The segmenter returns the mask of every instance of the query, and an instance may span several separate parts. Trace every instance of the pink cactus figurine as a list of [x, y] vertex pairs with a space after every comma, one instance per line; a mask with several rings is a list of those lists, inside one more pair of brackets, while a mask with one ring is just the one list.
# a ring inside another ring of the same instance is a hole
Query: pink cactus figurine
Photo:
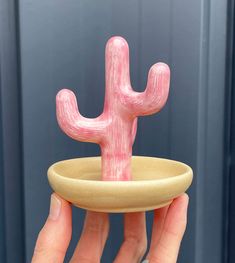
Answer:
[[169, 67], [163, 63], [158, 63], [153, 65], [150, 70], [148, 76], [147, 86], [144, 92], [135, 92], [132, 88], [130, 83], [129, 66], [129, 50], [127, 42], [122, 37], [112, 37], [108, 42], [106, 46], [106, 90], [103, 114], [96, 118], [86, 118], [80, 115], [75, 95], [73, 92], [67, 89], [63, 89], [57, 94], [56, 101], [57, 120], [61, 128], [67, 135], [76, 140], [95, 143], [99, 144], [101, 148], [102, 162], [102, 180], [124, 181], [131, 180], [131, 166], [132, 148], [135, 138], [137, 126], [137, 117], [152, 114], [161, 110], [167, 100], [169, 90], [170, 74]]

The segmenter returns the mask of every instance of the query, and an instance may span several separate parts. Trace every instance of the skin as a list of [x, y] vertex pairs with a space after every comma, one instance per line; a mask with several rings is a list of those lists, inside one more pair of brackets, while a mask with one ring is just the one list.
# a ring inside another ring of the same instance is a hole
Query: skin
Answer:
[[[188, 195], [184, 194], [174, 200], [170, 206], [155, 210], [152, 231], [152, 235], [150, 247], [146, 258], [151, 263], [176, 263], [180, 246], [186, 227], [187, 219]], [[70, 203], [53, 194], [51, 198], [51, 204], [50, 213], [44, 226], [39, 233], [34, 252], [32, 263], [43, 263], [47, 262], [54, 263], [58, 263], [63, 262], [68, 247], [71, 239], [72, 229], [72, 216]], [[71, 263], [79, 262], [80, 263], [99, 263], [108, 236], [109, 228], [109, 221], [108, 214], [104, 213], [87, 212], [81, 236], [70, 262]], [[147, 244], [145, 212], [139, 212], [137, 213], [130, 213], [124, 214], [124, 240], [113, 263], [140, 263], [146, 251]]]

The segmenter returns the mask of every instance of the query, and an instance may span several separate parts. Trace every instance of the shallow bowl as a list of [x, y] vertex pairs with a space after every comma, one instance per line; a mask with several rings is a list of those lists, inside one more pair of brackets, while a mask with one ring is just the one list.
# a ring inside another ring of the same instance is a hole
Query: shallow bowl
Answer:
[[48, 169], [48, 179], [51, 186], [54, 191], [63, 198], [78, 207], [88, 210], [103, 212], [115, 212], [113, 213], [145, 211], [151, 210], [165, 206], [171, 203], [173, 199], [186, 191], [191, 184], [193, 175], [192, 169], [186, 164], [176, 161], [152, 157], [132, 156], [132, 181], [101, 181], [101, 157], [90, 157], [73, 159], [61, 161], [54, 164]]

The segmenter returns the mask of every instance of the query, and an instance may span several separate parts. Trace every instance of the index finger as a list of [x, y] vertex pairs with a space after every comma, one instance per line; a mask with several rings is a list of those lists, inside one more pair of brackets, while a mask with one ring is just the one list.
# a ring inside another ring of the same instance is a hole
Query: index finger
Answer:
[[71, 238], [72, 230], [72, 218], [71, 205], [56, 194], [52, 194], [51, 199], [50, 213], [46, 222], [44, 226], [40, 232], [37, 240], [32, 261], [32, 263], [57, 262], [60, 263], [64, 262], [64, 258]]

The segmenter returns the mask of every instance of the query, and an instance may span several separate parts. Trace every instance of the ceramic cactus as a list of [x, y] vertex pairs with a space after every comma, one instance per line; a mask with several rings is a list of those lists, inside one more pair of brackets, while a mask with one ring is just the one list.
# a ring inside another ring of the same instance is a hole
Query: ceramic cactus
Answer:
[[56, 97], [56, 105], [57, 119], [60, 127], [66, 134], [76, 140], [95, 143], [99, 144], [101, 148], [102, 162], [102, 180], [111, 180], [122, 181], [131, 180], [131, 166], [132, 148], [135, 138], [137, 126], [137, 117], [152, 114], [160, 111], [166, 102], [169, 90], [170, 74], [169, 67], [163, 63], [154, 64], [149, 71], [148, 77], [147, 86], [144, 92], [135, 92], [132, 88], [130, 83], [129, 64], [129, 50], [127, 42], [122, 37], [113, 37], [107, 42], [105, 55], [106, 87], [103, 113], [98, 118], [86, 118], [80, 115], [75, 94], [68, 89], [64, 89], [59, 92]]

